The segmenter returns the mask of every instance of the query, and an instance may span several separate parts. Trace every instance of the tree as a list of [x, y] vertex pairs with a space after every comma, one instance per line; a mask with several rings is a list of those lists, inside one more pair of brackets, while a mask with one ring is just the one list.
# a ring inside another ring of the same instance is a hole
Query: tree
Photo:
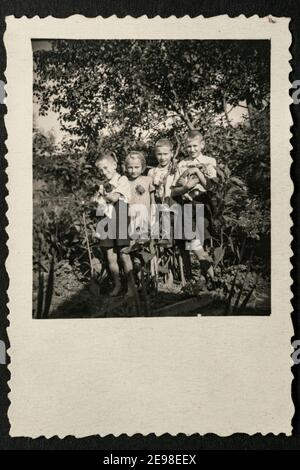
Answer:
[[50, 108], [59, 113], [62, 129], [78, 137], [77, 144], [87, 147], [99, 139], [111, 136], [120, 137], [114, 142], [138, 141], [142, 136], [144, 140], [151, 139], [155, 134], [197, 128], [204, 130], [211, 125], [219, 114], [224, 113], [228, 104], [234, 106], [244, 100], [249, 108], [263, 109], [268, 99], [269, 89], [269, 41], [195, 41], [140, 40], [76, 41], [57, 40], [52, 42], [52, 51], [39, 51], [35, 53], [35, 73], [34, 92], [40, 104], [41, 113], [46, 113]]
[[43, 155], [43, 156], [52, 154], [56, 151], [55, 138], [55, 137], [52, 131], [45, 133], [36, 127], [34, 125], [33, 132], [33, 152], [35, 156], [38, 155]]

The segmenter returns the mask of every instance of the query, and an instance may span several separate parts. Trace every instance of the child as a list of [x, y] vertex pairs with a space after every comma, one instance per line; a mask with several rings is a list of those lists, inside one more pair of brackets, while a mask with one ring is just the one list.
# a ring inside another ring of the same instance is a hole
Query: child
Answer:
[[134, 239], [145, 240], [149, 240], [149, 230], [151, 210], [151, 205], [154, 200], [153, 197], [153, 189], [151, 177], [142, 175], [146, 167], [146, 161], [142, 152], [138, 151], [131, 151], [127, 156], [125, 160], [125, 167], [128, 178], [131, 191], [131, 201], [129, 209], [130, 220], [130, 237]]
[[[155, 203], [160, 205], [160, 210], [164, 209], [164, 210], [168, 211], [171, 204], [172, 204], [171, 197], [171, 187], [174, 179], [173, 168], [173, 161], [174, 155], [172, 142], [168, 139], [163, 138], [158, 140], [155, 145], [155, 155], [158, 162], [158, 166], [149, 170], [148, 174], [152, 179], [154, 190], [154, 195]], [[170, 234], [164, 234], [161, 221], [156, 220], [157, 214], [153, 214], [154, 225], [156, 223], [159, 228], [157, 231], [162, 238], [169, 238]]]
[[205, 193], [207, 189], [207, 185], [210, 179], [214, 179], [216, 176], [216, 160], [213, 158], [205, 156], [202, 152], [205, 145], [204, 139], [199, 131], [193, 130], [195, 131], [189, 131], [186, 138], [186, 146], [189, 157], [178, 163], [177, 170], [175, 176], [176, 186], [181, 188], [185, 187], [187, 190], [183, 192], [181, 191], [174, 191], [174, 194], [178, 195], [180, 194], [183, 200], [196, 200], [198, 197], [201, 201], [201, 193]]
[[155, 147], [155, 155], [158, 162], [158, 166], [149, 170], [148, 174], [152, 179], [153, 184], [155, 189], [155, 203], [165, 203], [170, 204], [171, 187], [173, 180], [174, 176], [172, 173], [173, 145], [169, 139], [161, 139], [156, 142]]
[[103, 233], [103, 225], [99, 222], [96, 229], [96, 235], [100, 240], [100, 246], [105, 251], [107, 258], [110, 272], [114, 282], [114, 288], [109, 296], [116, 296], [120, 294], [121, 289], [120, 270], [118, 262], [121, 261], [128, 279], [128, 295], [135, 296], [135, 287], [133, 275], [133, 268], [130, 256], [124, 252], [124, 248], [129, 246], [130, 242], [128, 238], [119, 238], [119, 219], [120, 211], [123, 210], [127, 217], [128, 204], [130, 201], [130, 186], [126, 176], [121, 176], [117, 171], [117, 165], [114, 153], [106, 152], [96, 160], [96, 166], [103, 181], [100, 185], [99, 190], [93, 200], [98, 203], [96, 215], [101, 217], [102, 220], [105, 215], [112, 222], [112, 226], [115, 226], [116, 232], [113, 237], [104, 238]]
[[[186, 200], [186, 194], [189, 201], [193, 198], [193, 190], [196, 190], [197, 201], [205, 203], [206, 195], [207, 187], [210, 181], [216, 178], [216, 159], [203, 155], [203, 151], [205, 144], [202, 134], [196, 130], [192, 130], [187, 133], [186, 140], [186, 145], [188, 157], [182, 161], [178, 163], [171, 192], [171, 196], [182, 203]], [[186, 240], [185, 246], [186, 250], [193, 251], [199, 260], [204, 274], [208, 274], [213, 280], [213, 268], [207, 260], [207, 254], [202, 246], [204, 241], [198, 238], [191, 240]], [[187, 254], [182, 253], [182, 256], [186, 258]], [[189, 277], [192, 275], [190, 271]]]

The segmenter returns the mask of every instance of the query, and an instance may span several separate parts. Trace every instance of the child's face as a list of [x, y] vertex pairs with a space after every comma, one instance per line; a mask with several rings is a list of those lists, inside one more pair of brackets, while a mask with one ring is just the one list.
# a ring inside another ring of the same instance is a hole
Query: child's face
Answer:
[[103, 177], [108, 181], [112, 179], [116, 172], [117, 165], [115, 161], [112, 159], [107, 159], [101, 160], [101, 161], [97, 163], [97, 167], [101, 176], [102, 177]]
[[173, 155], [173, 153], [169, 146], [160, 146], [156, 148], [156, 153], [155, 151], [156, 157], [156, 158], [160, 166], [163, 167], [167, 166], [170, 162]]
[[196, 137], [192, 139], [187, 139], [186, 146], [187, 146], [187, 150], [189, 157], [193, 159], [198, 157], [202, 152], [204, 148], [205, 142], [204, 144], [204, 140], [199, 137]]
[[135, 179], [141, 175], [143, 171], [142, 165], [141, 161], [137, 158], [130, 158], [127, 163], [126, 165], [126, 169], [129, 179]]

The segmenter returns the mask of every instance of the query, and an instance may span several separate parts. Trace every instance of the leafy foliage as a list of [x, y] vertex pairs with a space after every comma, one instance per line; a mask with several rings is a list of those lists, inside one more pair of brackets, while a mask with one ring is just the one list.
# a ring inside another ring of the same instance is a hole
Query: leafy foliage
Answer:
[[179, 132], [188, 128], [199, 128], [205, 131], [205, 126], [213, 121], [216, 115], [223, 112], [226, 104], [234, 106], [243, 101], [257, 109], [263, 109], [269, 93], [269, 41], [159, 41], [143, 40], [79, 41], [52, 40], [52, 51], [36, 51], [35, 56], [35, 73], [34, 92], [41, 106], [41, 111], [44, 115], [50, 108], [60, 113], [62, 129], [77, 137], [79, 143], [85, 146], [103, 138], [103, 130], [109, 135], [114, 135], [116, 143], [126, 145], [141, 139], [146, 141], [163, 132], [178, 130]]
[[[175, 143], [177, 160], [185, 157], [183, 137], [187, 129], [199, 128], [205, 136], [205, 154], [216, 158], [218, 165], [217, 181], [209, 188], [210, 243], [209, 248], [215, 267], [217, 287], [228, 297], [233, 284], [235, 294], [244, 265], [248, 273], [270, 275], [270, 193], [269, 90], [269, 41], [168, 41], [134, 40], [90, 41], [52, 40], [52, 50], [35, 52], [34, 94], [39, 103], [41, 114], [46, 114], [50, 109], [58, 113], [61, 126], [73, 139], [67, 139], [59, 149], [52, 134], [45, 135], [35, 125], [33, 139], [34, 203], [34, 262], [36, 287], [43, 274], [50, 274], [50, 261], [54, 257], [58, 266], [66, 262], [83, 281], [93, 273], [102, 280], [105, 264], [94, 237], [95, 222], [93, 207], [81, 205], [94, 193], [98, 183], [94, 162], [100, 151], [107, 149], [115, 151], [121, 171], [123, 158], [131, 148], [142, 150], [146, 155], [148, 165], [154, 165], [153, 144], [157, 137], [169, 137]], [[168, 248], [160, 251], [156, 275], [168, 282], [178, 279], [179, 266]], [[140, 260], [140, 282], [144, 291], [158, 289], [155, 278], [149, 267], [153, 254], [145, 249], [135, 257]], [[236, 106], [245, 106], [245, 118], [234, 126], [229, 119], [228, 108]], [[252, 274], [247, 274], [244, 284], [242, 300], [253, 289]], [[88, 252], [84, 222], [86, 226], [91, 253]]]

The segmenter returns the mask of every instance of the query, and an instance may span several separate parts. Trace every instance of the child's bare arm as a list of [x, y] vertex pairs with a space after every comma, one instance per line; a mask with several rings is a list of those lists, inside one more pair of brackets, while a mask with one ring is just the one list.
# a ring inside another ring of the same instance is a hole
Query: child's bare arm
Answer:
[[111, 192], [113, 193], [105, 194], [105, 200], [109, 203], [115, 204], [119, 199], [120, 197], [120, 193], [115, 192]]
[[197, 176], [199, 180], [199, 181], [204, 188], [206, 187], [207, 181], [203, 173], [200, 169], [196, 167], [194, 170], [194, 171]]
[[197, 183], [198, 181], [193, 178], [189, 178], [184, 185], [181, 185], [177, 187], [174, 187], [171, 192], [172, 197], [174, 197], [182, 195], [186, 193], [192, 189]]
[[155, 194], [153, 190], [151, 193], [150, 191], [150, 203], [153, 204], [155, 203]]

